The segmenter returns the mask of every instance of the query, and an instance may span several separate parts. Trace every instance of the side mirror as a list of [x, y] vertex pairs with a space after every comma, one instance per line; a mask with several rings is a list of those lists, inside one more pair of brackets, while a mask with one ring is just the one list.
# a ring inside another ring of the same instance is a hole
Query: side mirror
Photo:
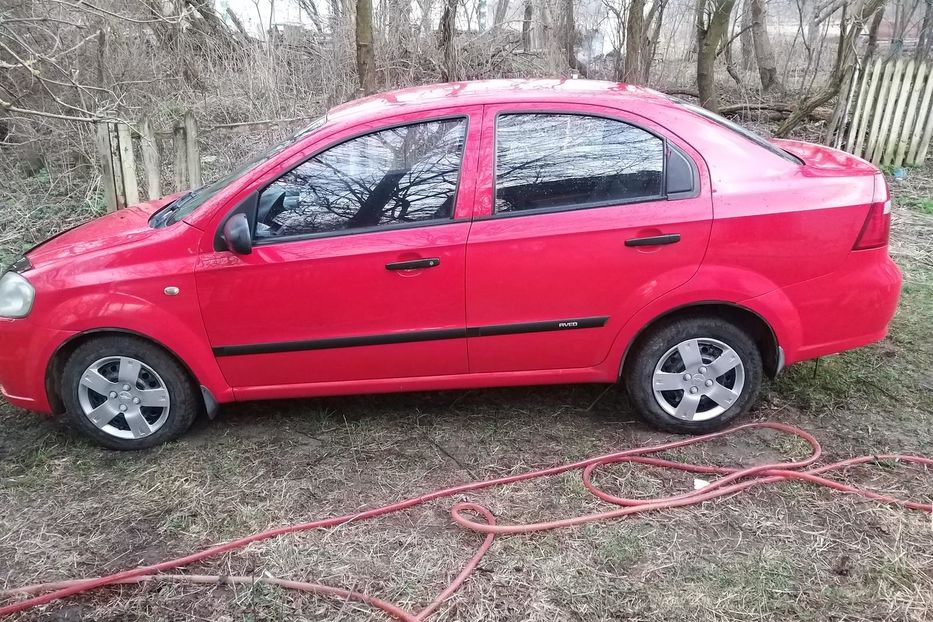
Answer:
[[245, 214], [240, 213], [232, 216], [225, 223], [223, 229], [223, 236], [226, 248], [230, 251], [237, 254], [250, 254], [252, 250], [252, 245], [251, 234], [248, 220]]

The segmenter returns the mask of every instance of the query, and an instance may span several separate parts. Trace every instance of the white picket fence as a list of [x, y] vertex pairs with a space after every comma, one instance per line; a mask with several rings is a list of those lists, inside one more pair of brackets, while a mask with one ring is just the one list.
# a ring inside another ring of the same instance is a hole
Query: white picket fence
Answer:
[[933, 128], [933, 64], [904, 58], [890, 59], [877, 58], [855, 71], [848, 90], [838, 103], [844, 121], [832, 139], [833, 145], [880, 165], [899, 167], [904, 165], [915, 166], [922, 164], [927, 154]]

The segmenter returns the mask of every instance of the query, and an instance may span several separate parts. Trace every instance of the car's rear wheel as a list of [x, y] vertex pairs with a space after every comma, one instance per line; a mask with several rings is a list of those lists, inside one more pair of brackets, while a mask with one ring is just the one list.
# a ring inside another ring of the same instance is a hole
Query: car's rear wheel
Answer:
[[630, 353], [623, 372], [626, 387], [638, 414], [648, 422], [664, 430], [680, 433], [699, 434], [721, 429], [750, 409], [759, 392], [762, 376], [761, 355], [755, 343], [742, 328], [727, 321], [711, 317], [690, 317], [664, 322], [642, 337]]
[[200, 407], [195, 386], [183, 367], [171, 356], [159, 347], [137, 338], [122, 335], [96, 338], [79, 346], [67, 360], [62, 377], [62, 396], [70, 423], [105, 447], [122, 450], [130, 450], [148, 448], [177, 437], [189, 428]]

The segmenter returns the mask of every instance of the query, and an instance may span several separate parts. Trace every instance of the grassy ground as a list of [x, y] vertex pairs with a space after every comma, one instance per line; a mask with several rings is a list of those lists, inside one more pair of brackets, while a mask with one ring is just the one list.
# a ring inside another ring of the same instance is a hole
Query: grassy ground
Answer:
[[[57, 421], [0, 405], [0, 587], [103, 573], [171, 557], [268, 527], [353, 511], [463, 481], [511, 473], [670, 438], [637, 422], [620, 391], [613, 390], [588, 409], [603, 387], [580, 386], [348, 398], [248, 404], [225, 408], [216, 422], [200, 422], [183, 440], [148, 452], [128, 454], [99, 450]], [[933, 523], [928, 515], [889, 508], [798, 484], [781, 484], [695, 507], [535, 535], [499, 538], [472, 577], [434, 619], [479, 620], [933, 620]], [[928, 208], [933, 172], [915, 171], [895, 188], [898, 198], [892, 251], [905, 273], [904, 296], [889, 339], [873, 347], [794, 367], [767, 388], [749, 420], [776, 420], [803, 426], [825, 442], [829, 460], [860, 454], [899, 451], [933, 454], [933, 219]], [[441, 591], [479, 544], [479, 537], [451, 526], [446, 500], [372, 522], [271, 540], [196, 566], [200, 573], [263, 575], [315, 581], [367, 591], [416, 610]], [[19, 619], [78, 620], [380, 620], [384, 617], [364, 607], [265, 587], [197, 587], [161, 584], [107, 589], [33, 612]], [[577, 474], [470, 496], [510, 523], [581, 514], [603, 506], [583, 492]], [[801, 452], [801, 446], [765, 432], [677, 454], [679, 458], [744, 464]], [[852, 469], [846, 480], [917, 499], [933, 500], [933, 477], [915, 469]], [[691, 488], [689, 477], [653, 471], [615, 468], [599, 475], [607, 489], [636, 494], [655, 494]]]

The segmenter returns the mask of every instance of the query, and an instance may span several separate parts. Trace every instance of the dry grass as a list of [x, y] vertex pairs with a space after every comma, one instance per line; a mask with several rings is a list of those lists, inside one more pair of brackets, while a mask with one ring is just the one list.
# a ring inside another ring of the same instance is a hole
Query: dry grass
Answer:
[[[576, 386], [257, 403], [227, 407], [215, 422], [201, 421], [183, 440], [145, 453], [125, 454], [98, 449], [57, 421], [1, 406], [0, 419], [0, 587], [102, 573], [157, 561], [268, 527], [357, 510], [457, 482], [505, 474], [667, 439], [636, 421], [620, 391], [612, 391], [588, 411], [602, 387]], [[928, 620], [933, 618], [933, 524], [927, 515], [893, 509], [798, 484], [781, 484], [695, 507], [541, 534], [498, 539], [473, 576], [435, 619], [468, 620], [587, 620], [741, 621], [750, 620]], [[890, 338], [870, 348], [795, 367], [767, 388], [751, 418], [799, 424], [825, 440], [830, 460], [856, 454], [902, 451], [930, 454], [933, 443], [933, 269], [930, 234], [933, 218], [917, 207], [929, 193], [931, 171], [922, 169], [896, 187], [899, 200], [892, 251], [905, 272], [904, 298]], [[315, 581], [367, 591], [416, 610], [439, 593], [479, 544], [479, 537], [451, 526], [447, 500], [370, 522], [271, 540], [199, 565], [198, 572], [263, 575]], [[106, 589], [18, 617], [23, 620], [382, 620], [368, 608], [266, 587], [206, 587], [164, 583]], [[474, 494], [506, 523], [580, 514], [602, 506], [583, 491], [576, 474]], [[802, 452], [800, 445], [767, 432], [676, 453], [676, 458], [742, 465]], [[620, 466], [599, 471], [599, 482], [609, 490], [632, 495], [659, 495], [693, 486], [688, 476]], [[916, 469], [860, 468], [845, 474], [844, 479], [917, 499], [933, 500], [933, 477]]]

